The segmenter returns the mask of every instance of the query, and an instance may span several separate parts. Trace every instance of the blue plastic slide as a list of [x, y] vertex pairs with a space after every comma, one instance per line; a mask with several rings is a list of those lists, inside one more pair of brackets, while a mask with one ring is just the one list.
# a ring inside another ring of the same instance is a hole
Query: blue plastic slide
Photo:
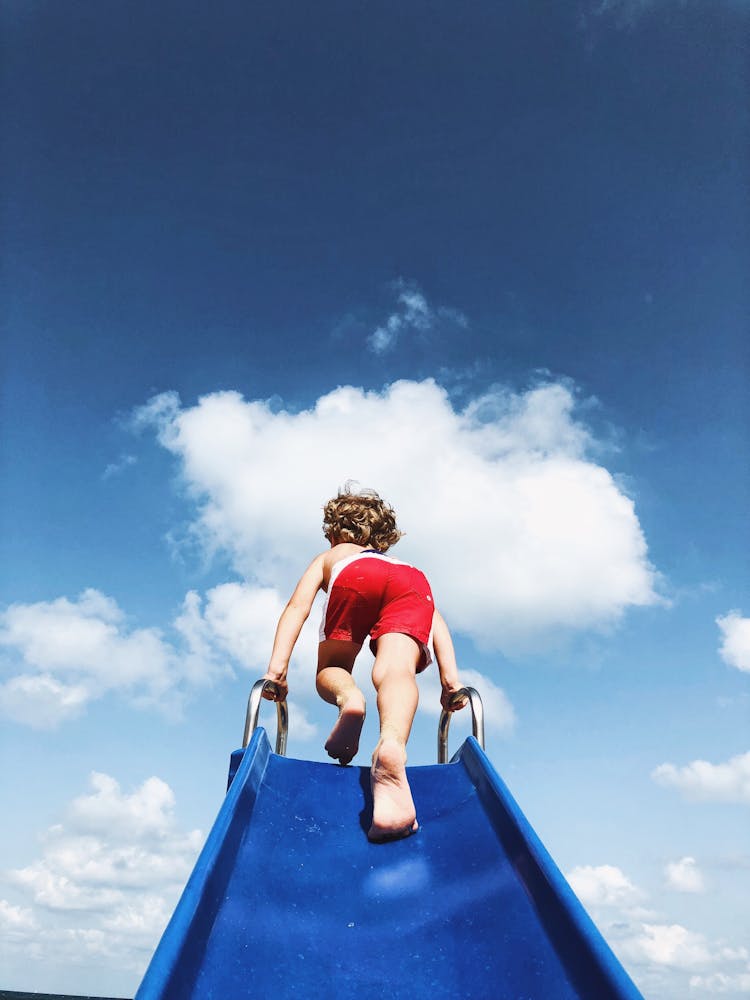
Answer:
[[368, 769], [290, 759], [272, 752], [264, 729], [256, 729], [246, 750], [232, 755], [238, 766], [214, 826], [138, 992], [135, 1000], [238, 1000], [242, 998], [466, 998], [509, 1000], [632, 1000], [641, 996], [572, 892], [474, 738], [467, 739], [451, 763], [408, 768], [421, 829], [409, 839], [378, 845], [367, 842], [371, 805]]

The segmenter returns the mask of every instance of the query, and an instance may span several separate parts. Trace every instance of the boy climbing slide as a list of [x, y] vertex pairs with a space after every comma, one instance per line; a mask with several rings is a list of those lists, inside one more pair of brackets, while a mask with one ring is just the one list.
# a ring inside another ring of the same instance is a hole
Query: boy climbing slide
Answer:
[[441, 704], [449, 712], [463, 707], [465, 699], [453, 704], [452, 697], [461, 688], [449, 629], [434, 605], [429, 582], [420, 570], [384, 554], [401, 536], [393, 510], [372, 490], [351, 491], [348, 485], [324, 506], [323, 532], [331, 547], [312, 560], [280, 617], [266, 677], [278, 686], [278, 695], [266, 692], [268, 699], [286, 699], [288, 666], [292, 651], [319, 589], [327, 593], [321, 621], [316, 686], [321, 698], [338, 708], [339, 715], [325, 745], [328, 754], [345, 766], [356, 756], [366, 708], [364, 695], [352, 678], [353, 663], [368, 634], [375, 660], [372, 672], [380, 721], [380, 736], [372, 757], [373, 816], [368, 838], [377, 842], [407, 837], [418, 829], [415, 807], [406, 774], [406, 747], [418, 702], [416, 676], [432, 661], [428, 643], [432, 640], [442, 685]]

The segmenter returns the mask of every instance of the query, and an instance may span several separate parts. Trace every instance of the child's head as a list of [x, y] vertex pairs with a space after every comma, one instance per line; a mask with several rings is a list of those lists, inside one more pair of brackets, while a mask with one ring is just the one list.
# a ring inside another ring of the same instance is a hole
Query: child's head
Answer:
[[328, 501], [324, 507], [323, 531], [326, 538], [333, 543], [347, 542], [371, 547], [383, 553], [400, 539], [402, 533], [397, 529], [394, 510], [374, 491], [367, 489], [353, 492], [348, 482], [337, 496]]

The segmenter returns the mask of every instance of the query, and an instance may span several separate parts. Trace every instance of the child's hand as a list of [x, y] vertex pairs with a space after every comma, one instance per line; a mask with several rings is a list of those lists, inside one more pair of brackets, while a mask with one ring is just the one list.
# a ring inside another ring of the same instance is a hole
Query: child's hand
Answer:
[[441, 705], [444, 710], [450, 712], [454, 712], [460, 710], [467, 704], [468, 700], [467, 696], [463, 696], [460, 700], [453, 701], [454, 696], [463, 689], [463, 685], [457, 681], [442, 682]]
[[286, 675], [281, 676], [271, 672], [268, 670], [262, 679], [273, 682], [278, 687], [278, 693], [268, 689], [264, 690], [263, 697], [268, 700], [280, 702], [286, 700], [288, 693], [288, 687]]

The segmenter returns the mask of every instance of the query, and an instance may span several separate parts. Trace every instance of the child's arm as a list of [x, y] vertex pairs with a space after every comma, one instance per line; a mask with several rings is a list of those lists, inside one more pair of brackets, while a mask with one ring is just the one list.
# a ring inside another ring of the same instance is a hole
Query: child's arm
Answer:
[[279, 686], [280, 690], [279, 696], [275, 698], [268, 692], [264, 695], [271, 700], [284, 700], [288, 694], [287, 675], [289, 661], [295, 644], [302, 628], [309, 615], [313, 601], [323, 582], [324, 553], [314, 559], [299, 581], [292, 596], [286, 606], [279, 619], [270, 660], [264, 679], [271, 680]]
[[463, 699], [457, 703], [451, 703], [452, 696], [463, 686], [459, 680], [454, 648], [449, 629], [445, 621], [439, 612], [435, 610], [433, 620], [433, 644], [439, 672], [442, 689], [441, 698], [441, 705], [447, 711], [456, 711], [465, 706], [467, 699]]

